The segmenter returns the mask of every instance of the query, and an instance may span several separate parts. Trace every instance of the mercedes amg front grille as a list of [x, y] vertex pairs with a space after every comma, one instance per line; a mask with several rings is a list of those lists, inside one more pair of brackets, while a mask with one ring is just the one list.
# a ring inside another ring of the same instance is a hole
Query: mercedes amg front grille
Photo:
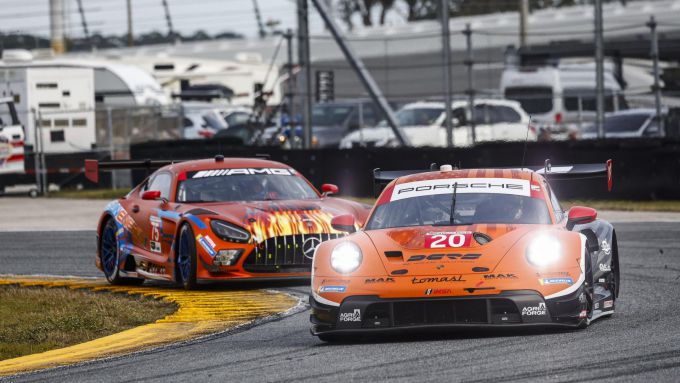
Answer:
[[282, 272], [303, 272], [311, 270], [311, 265], [315, 249], [321, 242], [337, 238], [345, 235], [339, 234], [320, 233], [318, 234], [303, 234], [271, 237], [257, 244], [256, 248], [250, 253], [244, 262], [244, 270], [252, 272], [269, 272], [273, 273]]

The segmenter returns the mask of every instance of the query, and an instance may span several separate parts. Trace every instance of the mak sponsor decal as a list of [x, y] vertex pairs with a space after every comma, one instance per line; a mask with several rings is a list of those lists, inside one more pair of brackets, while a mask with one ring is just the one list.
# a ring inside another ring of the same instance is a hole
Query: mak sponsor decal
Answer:
[[529, 197], [531, 195], [530, 186], [530, 182], [527, 180], [500, 178], [459, 178], [455, 179], [438, 179], [412, 182], [396, 185], [391, 196], [392, 201], [421, 196], [445, 194], [452, 194], [455, 186], [456, 194], [477, 193], [503, 194], [525, 196]]
[[395, 279], [391, 277], [385, 277], [383, 278], [366, 278], [364, 282], [365, 284], [384, 283], [394, 283], [395, 281]]
[[560, 284], [571, 285], [573, 284], [573, 280], [570, 278], [564, 278], [560, 277], [562, 278], [547, 278], [539, 279], [539, 283], [542, 285]]
[[462, 275], [452, 275], [454, 276], [431, 277], [422, 277], [424, 278], [413, 277], [411, 281], [412, 284], [429, 283], [446, 282], [444, 283], [453, 282], [464, 282], [465, 280]]
[[326, 286], [322, 286], [319, 288], [319, 292], [322, 293], [332, 292], [341, 293], [346, 291], [346, 286], [334, 285], [330, 285]]
[[546, 305], [544, 302], [540, 302], [537, 306], [528, 306], [523, 308], [521, 314], [523, 316], [541, 316], [546, 315], [547, 311]]
[[339, 321], [344, 322], [360, 322], [361, 320], [361, 313], [360, 309], [355, 309], [351, 312], [340, 313]]

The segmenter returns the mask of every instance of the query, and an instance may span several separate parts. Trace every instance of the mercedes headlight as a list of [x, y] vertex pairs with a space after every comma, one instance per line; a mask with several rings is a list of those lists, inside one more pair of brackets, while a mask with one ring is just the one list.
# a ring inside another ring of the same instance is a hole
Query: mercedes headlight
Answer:
[[547, 266], [556, 262], [561, 257], [561, 249], [560, 242], [552, 236], [545, 235], [534, 238], [527, 248], [526, 255], [529, 262], [534, 265], [540, 267]]
[[250, 237], [250, 233], [244, 229], [237, 226], [224, 221], [216, 220], [211, 220], [210, 225], [213, 231], [217, 236], [226, 241], [244, 243], [249, 241]]
[[347, 274], [352, 272], [358, 268], [362, 261], [362, 253], [359, 247], [355, 243], [347, 241], [349, 242], [343, 242], [335, 246], [331, 254], [331, 265], [334, 270], [342, 274]]

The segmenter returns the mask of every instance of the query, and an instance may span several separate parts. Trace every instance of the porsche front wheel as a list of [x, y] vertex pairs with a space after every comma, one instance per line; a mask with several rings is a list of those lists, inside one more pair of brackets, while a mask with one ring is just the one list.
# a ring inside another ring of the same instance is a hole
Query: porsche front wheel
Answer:
[[176, 270], [177, 282], [182, 285], [186, 289], [192, 289], [196, 287], [196, 271], [197, 263], [196, 244], [193, 231], [190, 225], [186, 224], [180, 230], [176, 262]]

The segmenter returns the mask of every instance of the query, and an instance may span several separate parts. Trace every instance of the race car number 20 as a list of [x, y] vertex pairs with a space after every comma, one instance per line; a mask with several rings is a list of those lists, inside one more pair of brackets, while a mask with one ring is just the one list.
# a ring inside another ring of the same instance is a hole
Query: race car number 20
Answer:
[[425, 236], [425, 248], [451, 248], [468, 247], [470, 244], [472, 235], [469, 233], [438, 233], [434, 234], [429, 234]]

